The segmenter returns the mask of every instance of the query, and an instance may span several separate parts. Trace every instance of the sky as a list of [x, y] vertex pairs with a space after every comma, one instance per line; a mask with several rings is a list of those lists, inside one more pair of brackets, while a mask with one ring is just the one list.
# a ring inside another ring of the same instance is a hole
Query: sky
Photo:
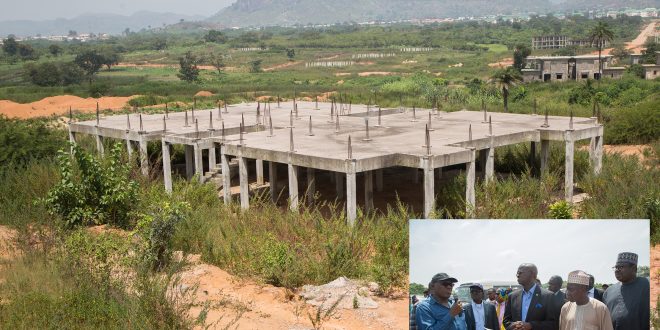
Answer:
[[551, 275], [560, 275], [565, 281], [569, 272], [580, 269], [595, 276], [596, 283], [617, 283], [612, 268], [619, 252], [636, 252], [639, 256], [638, 266], [650, 265], [649, 220], [591, 220], [575, 221], [507, 220], [435, 221], [411, 220], [410, 229], [410, 282], [426, 285], [435, 273], [444, 272], [458, 279], [459, 283], [492, 280], [516, 281], [516, 272], [519, 264], [531, 262], [537, 266], [540, 280], [545, 284]]
[[106, 13], [126, 15], [130, 15], [138, 11], [167, 12], [180, 14], [210, 16], [216, 13], [221, 9], [232, 4], [236, 0], [130, 0], [108, 1], [70, 0], [60, 0], [56, 1], [48, 0], [1, 0], [0, 5], [0, 21], [15, 20], [49, 20], [59, 18], [72, 18], [87, 13]]

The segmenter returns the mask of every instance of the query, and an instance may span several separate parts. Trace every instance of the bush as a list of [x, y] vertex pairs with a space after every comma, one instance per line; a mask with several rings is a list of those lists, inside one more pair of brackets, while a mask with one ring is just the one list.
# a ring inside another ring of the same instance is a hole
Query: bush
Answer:
[[656, 140], [660, 138], [660, 111], [658, 111], [658, 102], [656, 97], [652, 97], [651, 99], [636, 105], [607, 113], [604, 119], [605, 123], [604, 137], [605, 143], [610, 144], [643, 143], [648, 143]]
[[57, 130], [48, 127], [46, 121], [40, 120], [27, 120], [9, 119], [0, 115], [0, 150], [0, 175], [7, 170], [13, 170], [18, 167], [26, 165], [29, 161], [34, 160], [48, 159], [56, 156], [58, 150], [66, 146], [66, 136], [63, 130]]
[[143, 254], [143, 260], [149, 268], [155, 271], [160, 271], [170, 264], [172, 251], [170, 247], [171, 245], [171, 240], [175, 233], [176, 225], [180, 222], [185, 220], [189, 207], [187, 203], [176, 203], [172, 204], [165, 202], [149, 213], [144, 215], [138, 223], [136, 230], [140, 235], [144, 241]]
[[563, 200], [562, 201], [558, 201], [554, 203], [549, 206], [548, 216], [553, 219], [572, 219], [572, 213], [573, 209], [572, 205], [567, 202]]
[[156, 105], [164, 103], [167, 101], [167, 98], [151, 94], [149, 95], [144, 95], [133, 98], [129, 100], [128, 104], [135, 107], [143, 107]]
[[129, 226], [133, 210], [138, 200], [138, 184], [129, 178], [130, 166], [121, 159], [122, 144], [117, 143], [112, 149], [107, 161], [103, 163], [84, 151], [78, 145], [73, 145], [73, 154], [70, 158], [68, 153], [61, 150], [58, 158], [58, 162], [62, 178], [49, 192], [47, 197], [42, 200], [47, 206], [50, 214], [61, 216], [65, 228], [72, 228], [83, 225], [96, 224], [108, 224], [125, 228]]

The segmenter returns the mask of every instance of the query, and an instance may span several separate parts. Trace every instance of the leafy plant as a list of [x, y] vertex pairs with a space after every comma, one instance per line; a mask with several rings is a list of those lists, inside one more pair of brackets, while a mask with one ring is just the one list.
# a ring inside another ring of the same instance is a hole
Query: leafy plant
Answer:
[[164, 202], [149, 213], [142, 216], [136, 227], [136, 232], [140, 235], [144, 242], [143, 253], [143, 261], [147, 264], [149, 268], [155, 271], [163, 270], [170, 263], [172, 251], [171, 247], [171, 240], [175, 233], [176, 225], [180, 222], [185, 220], [190, 207], [186, 202], [176, 202], [174, 203]]
[[548, 217], [555, 219], [572, 219], [572, 213], [573, 209], [572, 205], [567, 202], [563, 200], [562, 201], [558, 201], [554, 203], [549, 206]]

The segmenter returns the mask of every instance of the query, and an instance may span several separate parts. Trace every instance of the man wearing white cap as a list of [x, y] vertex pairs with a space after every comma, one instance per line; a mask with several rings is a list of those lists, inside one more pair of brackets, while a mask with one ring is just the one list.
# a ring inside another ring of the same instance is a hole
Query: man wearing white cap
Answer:
[[603, 296], [603, 301], [610, 310], [613, 326], [617, 330], [646, 330], [650, 329], [650, 288], [648, 279], [641, 277], [637, 277], [637, 268], [638, 258], [637, 254], [629, 252], [623, 252], [618, 255], [617, 262], [614, 268], [615, 272], [615, 276], [619, 282], [609, 287], [605, 292]]
[[599, 301], [588, 296], [589, 284], [589, 275], [583, 271], [577, 270], [568, 274], [566, 296], [569, 302], [562, 305], [559, 323], [560, 330], [585, 330], [589, 329], [600, 330], [613, 330], [610, 314], [606, 305]]

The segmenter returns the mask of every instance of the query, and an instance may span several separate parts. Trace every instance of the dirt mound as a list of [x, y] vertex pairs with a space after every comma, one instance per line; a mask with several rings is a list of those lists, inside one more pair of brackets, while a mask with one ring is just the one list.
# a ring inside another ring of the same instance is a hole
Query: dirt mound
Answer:
[[83, 112], [87, 113], [94, 112], [98, 103], [100, 109], [120, 110], [128, 106], [128, 101], [137, 96], [121, 97], [82, 98], [77, 96], [67, 95], [59, 95], [61, 96], [48, 97], [38, 101], [23, 104], [5, 100], [0, 100], [0, 114], [4, 115], [10, 118], [18, 118], [23, 119], [56, 115], [67, 115], [70, 108], [78, 112]]
[[215, 95], [211, 92], [207, 91], [199, 91], [193, 96], [198, 97], [211, 97]]
[[355, 309], [359, 308], [374, 309], [378, 308], [378, 304], [371, 298], [372, 294], [378, 290], [378, 286], [375, 282], [364, 285], [348, 279], [344, 277], [341, 277], [329, 283], [320, 286], [306, 285], [303, 287], [301, 295], [307, 302], [307, 304], [324, 308], [328, 308], [334, 304], [337, 304], [337, 308], [348, 309]]
[[278, 69], [289, 67], [302, 63], [299, 61], [292, 61], [286, 63], [273, 66], [272, 67], [264, 68], [263, 71], [268, 72], [268, 71], [272, 71]]
[[[237, 320], [231, 328], [310, 329], [312, 325], [309, 317], [316, 315], [317, 307], [308, 304], [296, 294], [286, 289], [256, 283], [233, 276], [217, 267], [197, 262], [181, 273], [181, 280], [175, 289], [177, 294], [193, 291], [192, 299], [201, 306], [209, 305], [206, 322], [216, 328], [223, 328]], [[331, 317], [323, 321], [323, 329], [363, 329], [367, 328], [390, 329], [403, 329], [408, 322], [407, 307], [407, 299], [388, 299], [377, 297], [371, 298], [378, 307], [370, 309], [353, 309], [353, 297], [347, 300], [350, 304], [350, 309], [336, 309]], [[201, 307], [195, 307], [191, 312], [191, 317], [196, 317], [203, 311]], [[196, 256], [193, 260], [199, 260]]]
[[2, 263], [2, 261], [10, 260], [14, 258], [17, 252], [15, 242], [16, 242], [17, 232], [13, 229], [6, 226], [0, 226], [0, 266]]
[[650, 266], [650, 279], [651, 307], [655, 308], [658, 298], [660, 294], [660, 244], [655, 246], [651, 247]]
[[501, 60], [501, 61], [493, 63], [489, 63], [488, 66], [490, 67], [505, 68], [513, 65], [513, 58], [505, 58]]
[[370, 76], [384, 76], [391, 75], [394, 73], [392, 72], [361, 72], [357, 74], [361, 77]]

